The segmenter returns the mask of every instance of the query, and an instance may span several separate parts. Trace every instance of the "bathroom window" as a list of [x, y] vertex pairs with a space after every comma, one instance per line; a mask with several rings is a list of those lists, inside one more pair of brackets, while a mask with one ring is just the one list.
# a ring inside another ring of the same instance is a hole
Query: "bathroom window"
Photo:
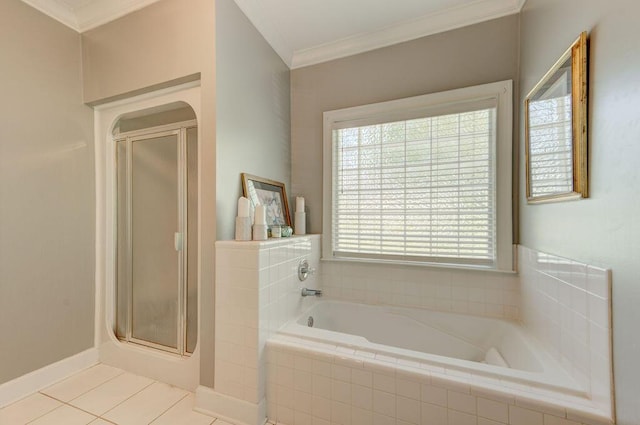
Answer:
[[328, 112], [324, 113], [325, 171], [324, 258], [340, 259], [413, 262], [474, 266], [512, 271], [511, 202], [511, 179], [512, 105], [511, 82], [507, 81], [440, 93]]

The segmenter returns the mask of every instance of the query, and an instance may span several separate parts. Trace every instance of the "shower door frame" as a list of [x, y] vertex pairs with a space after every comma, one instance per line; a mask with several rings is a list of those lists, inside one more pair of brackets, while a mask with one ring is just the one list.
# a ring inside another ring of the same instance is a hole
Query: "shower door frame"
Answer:
[[[188, 256], [187, 183], [187, 130], [197, 128], [197, 120], [189, 120], [180, 122], [114, 134], [113, 142], [116, 176], [118, 165], [118, 144], [124, 142], [126, 147], [126, 204], [127, 230], [126, 234], [127, 280], [125, 285], [127, 293], [126, 334], [124, 338], [117, 336], [118, 298], [116, 294], [115, 301], [114, 334], [120, 341], [144, 346], [187, 357], [193, 354], [187, 351], [187, 346]], [[178, 300], [176, 348], [133, 337], [133, 274], [132, 253], [133, 213], [132, 209], [133, 175], [132, 153], [134, 142], [170, 136], [177, 135], [178, 201], [178, 218], [177, 223], [178, 231], [174, 236], [174, 246], [179, 253], [178, 260], [178, 280], [177, 284]], [[115, 219], [115, 247], [118, 246], [119, 223]], [[116, 252], [114, 264], [114, 276], [118, 276], [118, 256]], [[120, 196], [116, 189], [115, 210], [118, 211]], [[116, 291], [119, 286], [116, 279], [115, 285]]]

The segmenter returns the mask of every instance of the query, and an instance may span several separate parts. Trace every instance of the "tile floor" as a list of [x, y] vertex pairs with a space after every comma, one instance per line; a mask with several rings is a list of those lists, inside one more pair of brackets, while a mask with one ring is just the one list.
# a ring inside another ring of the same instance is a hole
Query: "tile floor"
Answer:
[[0, 409], [0, 425], [83, 425], [87, 424], [96, 425], [212, 425], [230, 425], [228, 423], [192, 410], [195, 398], [193, 393], [156, 381], [120, 370], [100, 363], [67, 379], [10, 405]]

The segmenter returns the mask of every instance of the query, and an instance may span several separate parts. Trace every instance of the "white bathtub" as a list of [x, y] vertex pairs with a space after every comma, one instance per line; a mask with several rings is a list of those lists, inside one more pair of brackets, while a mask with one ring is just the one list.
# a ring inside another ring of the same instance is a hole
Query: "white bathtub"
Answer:
[[[366, 305], [337, 301], [319, 301], [310, 309], [283, 327], [279, 334], [337, 346], [344, 352], [355, 352], [384, 361], [426, 368], [444, 369], [447, 373], [463, 375], [467, 374], [497, 380], [504, 384], [514, 383], [583, 397], [587, 393], [570, 376], [540, 345], [526, 330], [515, 323], [502, 320], [443, 312], [405, 308]], [[313, 327], [308, 326], [309, 317], [313, 317]]]

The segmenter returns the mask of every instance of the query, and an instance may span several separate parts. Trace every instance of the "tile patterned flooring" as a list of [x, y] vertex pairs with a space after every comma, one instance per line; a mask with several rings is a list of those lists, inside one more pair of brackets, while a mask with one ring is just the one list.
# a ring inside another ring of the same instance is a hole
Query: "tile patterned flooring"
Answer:
[[1, 409], [0, 410], [0, 425], [114, 425], [212, 425], [231, 425], [221, 420], [193, 411], [195, 398], [193, 393], [103, 364], [99, 364]]

